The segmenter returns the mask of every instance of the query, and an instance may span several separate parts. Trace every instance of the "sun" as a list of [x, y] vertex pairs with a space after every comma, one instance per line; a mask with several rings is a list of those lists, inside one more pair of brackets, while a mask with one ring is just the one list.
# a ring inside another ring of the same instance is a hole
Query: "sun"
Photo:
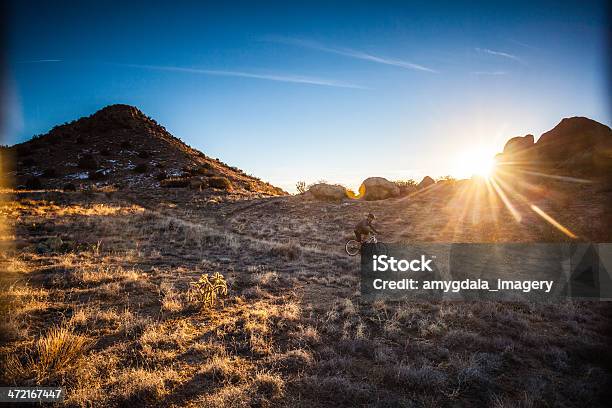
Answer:
[[470, 178], [476, 176], [482, 177], [488, 179], [492, 176], [495, 168], [495, 163], [494, 154], [488, 149], [480, 147], [475, 147], [459, 153], [455, 158], [453, 175], [458, 178]]

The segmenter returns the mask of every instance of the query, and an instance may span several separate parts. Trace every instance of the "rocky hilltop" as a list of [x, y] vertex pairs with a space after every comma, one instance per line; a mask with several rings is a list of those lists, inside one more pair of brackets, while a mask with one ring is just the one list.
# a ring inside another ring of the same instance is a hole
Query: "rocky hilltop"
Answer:
[[13, 163], [12, 168], [7, 169], [14, 185], [29, 189], [86, 187], [111, 185], [116, 187], [171, 188], [189, 188], [216, 192], [229, 191], [236, 194], [251, 195], [277, 195], [286, 194], [282, 190], [245, 173], [239, 169], [212, 158], [186, 144], [168, 132], [165, 128], [133, 106], [118, 104], [108, 106], [89, 116], [55, 127], [45, 134], [36, 136], [29, 141], [3, 149], [3, 157], [9, 157]]
[[496, 158], [500, 167], [517, 171], [538, 172], [558, 176], [570, 176], [586, 178], [607, 178], [612, 171], [612, 130], [607, 126], [593, 120], [583, 117], [572, 117], [564, 119], [550, 131], [543, 133], [536, 142], [533, 135], [520, 136], [512, 138], [507, 142], [502, 153], [498, 154]]

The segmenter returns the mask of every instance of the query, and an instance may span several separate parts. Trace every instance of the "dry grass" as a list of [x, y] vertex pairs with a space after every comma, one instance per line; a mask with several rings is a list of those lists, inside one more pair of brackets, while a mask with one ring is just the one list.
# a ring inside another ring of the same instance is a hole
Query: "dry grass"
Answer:
[[14, 355], [7, 361], [7, 376], [15, 381], [20, 381], [34, 380], [36, 384], [47, 384], [54, 381], [65, 379], [68, 374], [82, 366], [85, 355], [91, 343], [86, 337], [74, 334], [71, 330], [65, 327], [54, 327], [36, 341], [34, 347], [23, 356], [18, 357]]
[[[245, 211], [241, 204], [184, 200], [177, 190], [164, 190], [164, 194], [176, 194], [175, 203], [161, 195], [138, 203], [116, 191], [113, 196], [69, 194], [50, 199], [28, 198], [3, 204], [2, 214], [10, 218], [11, 228], [5, 230], [7, 236], [15, 236], [21, 247], [2, 252], [0, 261], [13, 280], [2, 282], [1, 300], [3, 316], [0, 353], [5, 364], [3, 384], [62, 384], [69, 389], [67, 406], [214, 406], [223, 407], [279, 406], [509, 406], [602, 405], [609, 379], [609, 307], [604, 303], [572, 302], [555, 305], [477, 303], [379, 302], [364, 305], [358, 297], [359, 281], [354, 272], [358, 265], [343, 255], [339, 241], [353, 213], [367, 212], [377, 203], [354, 203], [358, 208], [346, 209], [335, 204], [284, 201], [279, 204], [257, 203]], [[190, 282], [219, 271], [227, 279], [228, 297], [212, 307], [202, 308], [186, 299]], [[36, 246], [47, 237], [62, 237], [62, 249], [39, 253]], [[432, 230], [418, 223], [413, 230], [422, 235]], [[145, 209], [147, 203], [155, 203], [154, 210]], [[228, 214], [221, 224], [217, 214]]]

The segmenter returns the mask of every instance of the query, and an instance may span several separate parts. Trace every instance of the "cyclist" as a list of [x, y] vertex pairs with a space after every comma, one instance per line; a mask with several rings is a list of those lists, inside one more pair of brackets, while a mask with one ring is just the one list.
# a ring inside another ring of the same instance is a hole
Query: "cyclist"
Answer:
[[368, 213], [366, 218], [357, 223], [354, 230], [355, 235], [358, 242], [363, 243], [368, 237], [371, 232], [378, 234], [379, 233], [372, 225], [372, 221], [376, 218], [372, 213]]

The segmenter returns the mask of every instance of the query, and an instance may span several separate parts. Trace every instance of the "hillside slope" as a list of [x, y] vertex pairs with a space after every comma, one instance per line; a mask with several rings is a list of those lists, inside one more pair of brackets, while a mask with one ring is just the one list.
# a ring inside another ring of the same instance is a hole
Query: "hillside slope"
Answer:
[[[4, 149], [15, 163], [10, 173], [16, 186], [22, 185], [27, 188], [60, 188], [66, 184], [83, 185], [156, 188], [161, 185], [172, 186], [188, 186], [207, 189], [227, 190], [246, 195], [279, 195], [286, 194], [281, 190], [220, 161], [209, 157], [170, 134], [165, 128], [133, 106], [117, 104], [105, 107], [92, 115], [54, 128], [46, 134], [37, 136], [29, 141]], [[175, 179], [174, 183], [162, 180]], [[230, 183], [224, 181], [219, 178], [226, 178]]]

